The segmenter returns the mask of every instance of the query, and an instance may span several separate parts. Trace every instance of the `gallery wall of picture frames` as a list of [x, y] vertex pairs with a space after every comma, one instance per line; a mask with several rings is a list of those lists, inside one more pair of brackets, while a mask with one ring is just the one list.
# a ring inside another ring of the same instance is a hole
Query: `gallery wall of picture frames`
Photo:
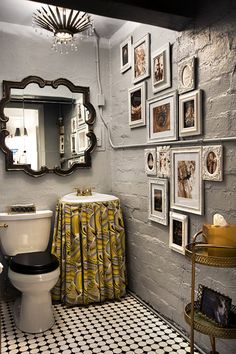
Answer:
[[[169, 247], [176, 252], [183, 254], [188, 241], [188, 232], [189, 216], [181, 213], [185, 212], [203, 216], [204, 210], [204, 191], [203, 180], [218, 182], [223, 180], [223, 145], [189, 146], [182, 144], [186, 138], [203, 134], [202, 123], [203, 90], [196, 87], [197, 56], [192, 56], [178, 63], [178, 71], [177, 90], [172, 88], [172, 45], [168, 42], [151, 52], [151, 35], [148, 33], [134, 42], [131, 35], [120, 44], [120, 72], [123, 76], [128, 70], [132, 68], [132, 85], [128, 90], [128, 123], [131, 129], [142, 128], [146, 126], [147, 134], [147, 145], [153, 146], [144, 150], [145, 175], [149, 176], [149, 204], [148, 219], [169, 227]], [[147, 80], [151, 80], [152, 97], [147, 97]], [[171, 141], [177, 143], [181, 139], [181, 147], [171, 147]]]

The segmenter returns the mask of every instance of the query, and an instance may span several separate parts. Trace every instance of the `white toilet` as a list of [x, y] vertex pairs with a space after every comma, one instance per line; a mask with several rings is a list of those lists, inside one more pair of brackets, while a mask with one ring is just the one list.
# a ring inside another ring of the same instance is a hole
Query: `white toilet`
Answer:
[[45, 251], [48, 245], [50, 234], [52, 211], [48, 210], [44, 210], [33, 213], [12, 214], [0, 213], [0, 222], [8, 225], [5, 229], [1, 229], [0, 234], [0, 241], [3, 254], [11, 257], [8, 275], [11, 282], [22, 294], [21, 298], [16, 300], [14, 307], [14, 317], [16, 325], [21, 331], [32, 333], [37, 333], [45, 331], [54, 325], [54, 320], [50, 290], [55, 286], [59, 276], [59, 262], [55, 256]]

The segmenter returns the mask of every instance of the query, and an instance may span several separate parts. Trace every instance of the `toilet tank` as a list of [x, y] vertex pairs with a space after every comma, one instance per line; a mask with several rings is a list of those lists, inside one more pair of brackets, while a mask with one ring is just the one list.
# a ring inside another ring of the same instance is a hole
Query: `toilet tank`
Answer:
[[41, 251], [45, 251], [48, 245], [49, 241], [51, 225], [51, 220], [53, 213], [51, 210], [41, 210], [34, 213], [11, 214], [5, 213], [0, 213], [0, 223], [3, 224], [3, 223], [8, 225], [8, 227], [0, 229], [0, 241], [2, 252], [6, 255], [13, 256], [19, 253], [24, 253]]

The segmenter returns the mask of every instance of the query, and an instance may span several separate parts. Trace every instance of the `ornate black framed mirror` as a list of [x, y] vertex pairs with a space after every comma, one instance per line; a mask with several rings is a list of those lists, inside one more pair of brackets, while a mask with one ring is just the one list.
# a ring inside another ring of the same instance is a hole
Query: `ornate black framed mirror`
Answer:
[[91, 167], [91, 153], [96, 144], [96, 137], [93, 131], [93, 126], [95, 121], [96, 113], [94, 108], [90, 101], [89, 87], [76, 86], [67, 79], [60, 78], [53, 81], [45, 80], [36, 76], [28, 76], [20, 82], [8, 81], [3, 81], [3, 97], [0, 102], [0, 122], [1, 126], [0, 135], [0, 147], [5, 155], [5, 165], [7, 171], [14, 170], [22, 170], [29, 175], [36, 177], [41, 176], [47, 173], [55, 173], [62, 176], [68, 175], [78, 168], [87, 168]]

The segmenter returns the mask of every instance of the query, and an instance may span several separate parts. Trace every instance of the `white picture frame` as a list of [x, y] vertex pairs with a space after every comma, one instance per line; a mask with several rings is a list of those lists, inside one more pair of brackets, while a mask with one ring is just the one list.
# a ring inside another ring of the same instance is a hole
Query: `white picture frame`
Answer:
[[70, 135], [71, 149], [71, 153], [72, 155], [76, 155], [77, 153], [77, 134], [75, 133], [71, 133]]
[[79, 127], [85, 123], [85, 108], [83, 104], [82, 103], [78, 103], [76, 104], [76, 108], [77, 124], [77, 129], [79, 129]]
[[149, 77], [150, 75], [150, 35], [148, 32], [146, 35], [141, 38], [133, 44], [132, 67], [133, 83], [135, 84]]
[[128, 104], [129, 124], [130, 128], [135, 128], [146, 125], [146, 83], [144, 82], [142, 83], [137, 85], [133, 87], [128, 90]]
[[183, 94], [184, 93], [195, 89], [195, 75], [196, 57], [194, 56], [192, 57], [187, 59], [181, 62], [178, 66], [178, 90], [179, 94]]
[[167, 88], [171, 87], [171, 67], [170, 48], [170, 44], [169, 42], [151, 54], [151, 63], [152, 85], [152, 89], [154, 93], [161, 91]]
[[167, 179], [155, 178], [150, 178], [149, 181], [149, 214], [148, 216], [149, 220], [157, 222], [164, 225], [168, 225], [168, 181]]
[[89, 138], [87, 136], [88, 130], [88, 126], [89, 125], [85, 124], [84, 125], [80, 127], [77, 131], [77, 147], [78, 153], [85, 151], [88, 147], [89, 142]]
[[192, 213], [195, 214], [202, 215], [203, 211], [202, 179], [201, 168], [201, 161], [202, 163], [201, 154], [201, 147], [195, 147], [171, 148], [171, 166], [172, 170], [171, 187], [171, 208]]
[[71, 118], [71, 133], [75, 133], [77, 128], [77, 117], [75, 116]]
[[202, 156], [202, 174], [203, 180], [218, 181], [223, 181], [223, 146], [221, 145], [213, 145], [209, 146], [205, 146], [203, 147]]
[[156, 149], [154, 148], [150, 148], [152, 149], [145, 149], [144, 153], [145, 159], [145, 171], [147, 175], [155, 175], [156, 177]]
[[131, 52], [132, 40], [132, 36], [130, 36], [120, 44], [120, 71], [122, 74], [126, 72], [127, 70], [131, 68]]
[[156, 149], [156, 159], [157, 161], [156, 166], [157, 177], [169, 177], [170, 175], [171, 157], [171, 153], [170, 146], [158, 146]]
[[166, 141], [170, 141], [177, 140], [177, 125], [176, 112], [177, 98], [176, 91], [175, 91], [161, 96], [152, 98], [147, 101], [148, 129], [148, 142], [151, 143]]
[[188, 216], [171, 211], [170, 210], [170, 214], [169, 221], [170, 219], [169, 234], [169, 247], [173, 250], [184, 255], [185, 253], [185, 248], [188, 242]]
[[202, 133], [202, 90], [199, 89], [179, 96], [179, 136], [183, 137], [187, 136], [191, 136], [198, 135]]

